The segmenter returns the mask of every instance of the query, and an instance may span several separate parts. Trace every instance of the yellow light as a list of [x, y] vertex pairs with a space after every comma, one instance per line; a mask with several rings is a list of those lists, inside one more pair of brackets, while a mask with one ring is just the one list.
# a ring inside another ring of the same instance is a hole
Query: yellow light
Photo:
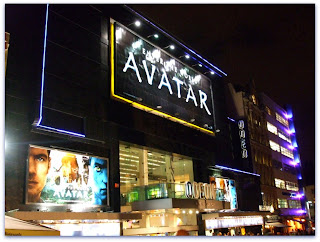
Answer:
[[114, 93], [114, 75], [115, 77], [114, 68], [114, 25], [112, 22], [110, 25], [110, 32], [111, 30], [110, 36], [110, 40], [111, 56], [110, 54], [111, 60], [111, 97], [115, 98], [116, 99], [121, 100], [130, 104], [134, 107], [150, 112], [159, 116], [162, 116], [169, 119], [182, 124], [199, 130], [212, 135], [215, 135], [213, 131], [208, 130], [183, 120], [167, 114], [151, 108], [119, 96]]

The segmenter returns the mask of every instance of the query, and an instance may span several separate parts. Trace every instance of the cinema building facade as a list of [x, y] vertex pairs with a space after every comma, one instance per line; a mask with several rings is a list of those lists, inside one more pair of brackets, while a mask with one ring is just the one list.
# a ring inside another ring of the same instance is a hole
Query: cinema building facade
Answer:
[[[230, 127], [226, 113], [223, 81], [227, 74], [131, 8], [119, 5], [12, 5], [6, 4], [6, 32], [10, 32], [10, 46], [8, 53], [6, 76], [6, 107], [5, 206], [9, 215], [26, 220], [30, 220], [60, 230], [61, 235], [172, 235], [180, 229], [186, 230], [192, 235], [207, 235], [214, 229], [229, 229], [233, 233], [245, 233], [245, 228], [254, 227], [261, 230], [266, 213], [258, 211], [261, 200], [260, 175], [255, 174], [250, 166], [250, 153], [240, 160], [236, 157], [230, 137]], [[35, 202], [30, 199], [31, 155], [34, 148], [47, 152], [49, 161], [46, 174], [46, 182], [41, 194], [41, 200]], [[105, 176], [107, 188], [102, 189], [107, 198], [100, 203], [96, 202], [95, 188], [97, 180], [94, 171]], [[92, 168], [92, 160], [100, 160], [103, 164]], [[245, 123], [238, 121], [241, 132], [246, 132]], [[245, 141], [245, 137], [237, 136], [238, 147]], [[243, 147], [235, 152], [244, 154]], [[24, 16], [19, 15], [20, 10], [24, 12]]]

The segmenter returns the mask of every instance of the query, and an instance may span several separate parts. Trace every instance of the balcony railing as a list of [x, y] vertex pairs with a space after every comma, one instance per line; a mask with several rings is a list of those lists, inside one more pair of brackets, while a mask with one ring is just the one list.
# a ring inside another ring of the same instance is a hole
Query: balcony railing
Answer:
[[[175, 183], [157, 183], [159, 184], [154, 184], [143, 186], [137, 186], [133, 187], [127, 192], [121, 194], [121, 205], [127, 205], [132, 202], [150, 200], [154, 199], [169, 198], [189, 199], [191, 198], [186, 196], [185, 188], [185, 184]], [[227, 201], [226, 196], [226, 191], [221, 189], [214, 189], [215, 195], [215, 200], [220, 201]]]

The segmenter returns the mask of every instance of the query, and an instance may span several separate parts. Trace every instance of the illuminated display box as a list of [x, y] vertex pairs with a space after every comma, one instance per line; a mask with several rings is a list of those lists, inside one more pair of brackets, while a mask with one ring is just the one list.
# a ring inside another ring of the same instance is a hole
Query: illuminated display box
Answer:
[[104, 158], [90, 156], [37, 146], [30, 145], [29, 150], [26, 188], [26, 203], [41, 203], [57, 205], [70, 205], [93, 206], [97, 205], [102, 206], [109, 206], [108, 171], [108, 159]]
[[191, 127], [199, 129], [208, 133], [213, 133], [214, 127], [214, 112], [212, 90], [210, 80], [203, 75], [171, 56], [163, 50], [161, 50], [138, 36], [119, 24], [111, 24], [111, 42], [112, 46], [111, 87], [111, 95], [115, 98], [129, 103], [138, 108], [145, 110]]

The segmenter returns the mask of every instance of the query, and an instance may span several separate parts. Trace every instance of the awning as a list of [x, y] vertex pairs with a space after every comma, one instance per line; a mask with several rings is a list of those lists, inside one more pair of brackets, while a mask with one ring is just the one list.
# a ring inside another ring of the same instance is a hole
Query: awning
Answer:
[[5, 235], [8, 236], [60, 236], [60, 231], [55, 230], [47, 227], [35, 224], [18, 219], [8, 216], [5, 215]]
[[271, 223], [265, 223], [265, 225], [276, 227], [292, 227], [279, 222], [273, 222]]

